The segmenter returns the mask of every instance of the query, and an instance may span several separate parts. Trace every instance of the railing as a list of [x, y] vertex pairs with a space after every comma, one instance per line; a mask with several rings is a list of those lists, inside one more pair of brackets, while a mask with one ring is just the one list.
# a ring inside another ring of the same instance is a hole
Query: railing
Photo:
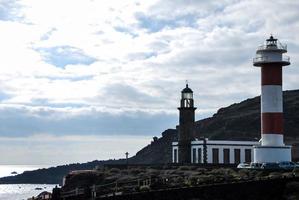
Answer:
[[[122, 194], [128, 191], [132, 192], [135, 188], [143, 186], [150, 186], [152, 182], [151, 178], [147, 178], [143, 179], [135, 179], [128, 181], [117, 181], [110, 183], [99, 185], [94, 185], [89, 188], [91, 191], [91, 195], [92, 199], [95, 199], [99, 197], [105, 197]], [[61, 193], [61, 198], [64, 199], [69, 199], [70, 197], [74, 197], [86, 194], [83, 192], [85, 192], [83, 188], [77, 188], [75, 189], [70, 191], [66, 191]]]
[[95, 185], [91, 187], [92, 191], [92, 199], [94, 199], [98, 197], [105, 197], [109, 196], [118, 195], [125, 193], [131, 192], [135, 190], [136, 188], [140, 188], [142, 186], [150, 186], [152, 181], [151, 178], [147, 178], [143, 179], [135, 179], [128, 181], [117, 181], [109, 184], [101, 185]]
[[76, 188], [76, 189], [69, 191], [64, 192], [61, 194], [62, 198], [66, 198], [76, 196], [83, 195], [84, 193], [84, 189], [80, 188]]
[[268, 45], [264, 44], [259, 46], [258, 49], [259, 50], [264, 50], [269, 49], [269, 50], [273, 49], [277, 50], [275, 49], [279, 50], [283, 50], [287, 51], [287, 46], [288, 45], [279, 43], [276, 45]]
[[285, 55], [283, 55], [281, 59], [282, 60], [276, 60], [272, 58], [270, 58], [267, 56], [265, 56], [253, 58], [253, 62], [255, 63], [262, 62], [290, 62], [290, 57]]

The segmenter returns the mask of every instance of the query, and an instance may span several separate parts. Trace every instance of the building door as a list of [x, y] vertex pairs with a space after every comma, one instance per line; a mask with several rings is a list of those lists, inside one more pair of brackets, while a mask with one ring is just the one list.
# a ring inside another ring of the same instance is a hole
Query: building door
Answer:
[[230, 149], [223, 149], [223, 160], [224, 164], [229, 164], [230, 162]]
[[251, 161], [251, 149], [245, 149], [245, 161], [246, 163], [250, 163]]
[[196, 163], [196, 148], [193, 148], [192, 151], [192, 163]]
[[174, 163], [177, 163], [178, 162], [177, 157], [177, 152], [178, 154], [177, 149], [174, 149]]
[[218, 164], [219, 162], [219, 149], [215, 148], [213, 148], [212, 151], [213, 164]]
[[201, 162], [202, 158], [202, 153], [201, 148], [196, 149], [198, 150], [198, 163], [203, 163]]
[[239, 164], [241, 161], [239, 160], [241, 160], [240, 156], [241, 158], [240, 153], [240, 149], [234, 149], [234, 153], [235, 161], [234, 162], [235, 164]]

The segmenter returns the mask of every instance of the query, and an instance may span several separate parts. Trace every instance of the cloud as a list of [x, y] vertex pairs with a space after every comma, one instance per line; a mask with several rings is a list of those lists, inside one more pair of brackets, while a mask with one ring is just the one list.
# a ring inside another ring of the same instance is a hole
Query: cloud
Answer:
[[10, 98], [10, 95], [0, 91], [0, 102], [4, 100], [6, 100]]
[[291, 58], [291, 67], [284, 67], [284, 89], [298, 89], [299, 39], [299, 27], [298, 12], [299, 2], [282, 0], [276, 1], [240, 0], [210, 1], [156, 0], [139, 2], [130, 0], [76, 1], [71, 1], [51, 0], [38, 1], [32, 0], [21, 0], [17, 1], [1, 1], [0, 6], [1, 52], [0, 67], [0, 114], [1, 118], [0, 135], [20, 137], [43, 133], [59, 136], [93, 134], [98, 136], [109, 134], [149, 135], [156, 134], [169, 127], [176, 127], [180, 93], [187, 79], [194, 92], [197, 119], [210, 116], [220, 108], [260, 94], [260, 70], [251, 66], [256, 49], [271, 33], [283, 42], [288, 44], [288, 54]]
[[19, 13], [21, 6], [18, 0], [1, 0], [0, 5], [0, 20], [6, 21], [10, 21], [19, 20], [22, 18], [22, 14], [20, 13]]
[[174, 19], [178, 17], [189, 15], [194, 15], [198, 17], [205, 17], [211, 14], [215, 14], [215, 12], [219, 12], [223, 10], [225, 6], [235, 3], [236, 1], [198, 1], [190, 0], [186, 1], [182, 0], [159, 0], [159, 1], [150, 7], [149, 7], [148, 11], [149, 15], [154, 16], [161, 19]]
[[52, 36], [55, 31], [57, 31], [57, 29], [55, 28], [51, 28], [50, 30], [43, 35], [41, 36], [41, 40], [47, 40]]
[[166, 128], [176, 124], [177, 122], [176, 118], [171, 114], [160, 111], [150, 114], [143, 110], [138, 111], [114, 108], [114, 112], [105, 108], [89, 107], [67, 107], [59, 108], [41, 107], [21, 106], [17, 107], [13, 106], [2, 106], [0, 110], [0, 116], [1, 120], [0, 125], [0, 131], [2, 136], [23, 136], [44, 133], [58, 135], [88, 135], [92, 134], [97, 135], [149, 135], [158, 134]]
[[[0, 151], [6, 152], [5, 157], [2, 157], [0, 164], [5, 165], [16, 165], [20, 164], [25, 165], [48, 165], [50, 166], [71, 163], [85, 162], [93, 160], [102, 160], [124, 158], [125, 156], [125, 152], [129, 152], [131, 156], [135, 155], [138, 150], [150, 143], [151, 137], [126, 135], [117, 137], [88, 135], [80, 136], [76, 135], [62, 136], [57, 136], [46, 134], [41, 134], [37, 135], [33, 135], [24, 137], [0, 137]], [[115, 144], [117, 144], [117, 148], [115, 148]]]
[[183, 16], [179, 16], [173, 19], [160, 19], [153, 16], [147, 16], [143, 13], [136, 13], [136, 18], [141, 29], [142, 28], [146, 29], [150, 32], [158, 32], [165, 28], [170, 29], [174, 29], [181, 26], [185, 26], [190, 27], [195, 26], [196, 22], [196, 16], [189, 15]]
[[122, 102], [116, 103], [115, 100], [117, 100], [124, 101], [128, 103], [132, 103], [131, 107], [136, 106], [141, 104], [141, 103], [146, 105], [149, 106], [149, 104], [153, 103], [158, 100], [158, 103], [163, 103], [159, 99], [149, 95], [129, 85], [119, 84], [112, 84], [105, 87], [104, 92], [104, 94], [100, 97], [103, 98], [107, 97], [109, 102], [110, 100], [117, 105], [118, 105]]
[[58, 47], [45, 48], [41, 48], [37, 49], [42, 55], [47, 63], [53, 64], [53, 65], [58, 67], [63, 68], [67, 65], [73, 65], [80, 64], [89, 65], [96, 61], [96, 59], [88, 56], [83, 53], [80, 49], [74, 47], [68, 46], [56, 46]]
[[[138, 35], [132, 30], [128, 27], [124, 26], [126, 25], [122, 25], [120, 26], [116, 26], [114, 27], [115, 31], [131, 35], [133, 37], [137, 37]], [[101, 34], [104, 32], [99, 32], [97, 33]]]

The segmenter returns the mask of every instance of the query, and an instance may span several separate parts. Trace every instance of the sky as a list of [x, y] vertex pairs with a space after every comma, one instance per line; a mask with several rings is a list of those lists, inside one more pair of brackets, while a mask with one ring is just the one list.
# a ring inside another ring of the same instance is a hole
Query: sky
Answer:
[[138, 150], [150, 143], [153, 136], [161, 137], [161, 132], [178, 124], [178, 111], [180, 92], [185, 86], [186, 79], [194, 92], [197, 120], [211, 116], [220, 108], [256, 96], [260, 94], [260, 70], [251, 65], [257, 48], [272, 34], [288, 46], [288, 54], [291, 58], [291, 66], [284, 68], [284, 90], [298, 89], [299, 61], [299, 1], [289, 0], [216, 0], [212, 1], [196, 0], [57, 0], [0, 0], [0, 153], [0, 164], [29, 164], [52, 165], [118, 158], [124, 158], [127, 151], [133, 156]]

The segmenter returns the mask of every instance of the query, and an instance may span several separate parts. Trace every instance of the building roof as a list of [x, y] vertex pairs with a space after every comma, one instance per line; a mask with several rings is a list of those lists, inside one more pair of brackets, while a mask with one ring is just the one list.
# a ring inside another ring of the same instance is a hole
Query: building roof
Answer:
[[191, 88], [188, 87], [188, 84], [186, 84], [186, 89], [185, 87], [182, 91], [182, 93], [193, 93], [193, 90], [192, 92]]

